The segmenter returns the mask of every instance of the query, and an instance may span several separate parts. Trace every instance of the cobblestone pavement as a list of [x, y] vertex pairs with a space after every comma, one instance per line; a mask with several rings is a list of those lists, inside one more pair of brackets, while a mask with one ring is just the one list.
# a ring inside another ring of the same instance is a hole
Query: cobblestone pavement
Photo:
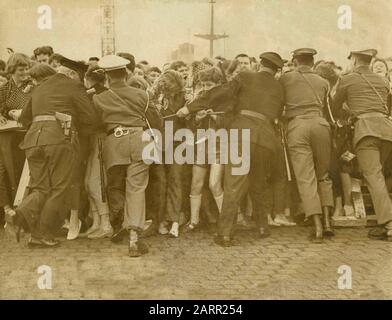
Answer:
[[[0, 231], [0, 299], [196, 299], [392, 299], [392, 242], [367, 240], [367, 229], [339, 229], [334, 239], [321, 244], [311, 244], [306, 240], [310, 229], [305, 227], [273, 229], [271, 238], [258, 240], [254, 231], [242, 231], [237, 234], [238, 245], [230, 248], [222, 248], [213, 244], [212, 237], [206, 232], [202, 231], [192, 234], [182, 235], [180, 239], [171, 239], [161, 235], [145, 239], [150, 246], [150, 253], [142, 258], [128, 258], [126, 243], [115, 245], [108, 240], [94, 240], [80, 239], [73, 241], [64, 241], [58, 249], [28, 249], [24, 243], [17, 244], [14, 239], [9, 239], [4, 231]], [[41, 265], [49, 265], [52, 269], [52, 290], [40, 290], [37, 286], [38, 275], [37, 268]], [[338, 269], [342, 264], [352, 267], [352, 290], [342, 290], [337, 287]]]

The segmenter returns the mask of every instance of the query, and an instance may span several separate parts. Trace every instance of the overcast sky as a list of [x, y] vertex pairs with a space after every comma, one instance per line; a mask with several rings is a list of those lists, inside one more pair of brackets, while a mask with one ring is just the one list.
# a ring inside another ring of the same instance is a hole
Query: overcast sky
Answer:
[[[332, 59], [344, 65], [348, 51], [373, 47], [377, 48], [383, 57], [392, 56], [392, 43], [390, 35], [390, 27], [392, 15], [392, 0], [216, 0], [215, 10], [216, 32], [221, 33], [225, 32], [231, 36], [225, 43], [227, 59], [240, 52], [244, 52], [257, 57], [262, 51], [276, 51], [286, 58], [293, 49], [306, 46], [313, 47], [319, 51], [319, 58]], [[7, 58], [5, 47], [12, 47], [16, 51], [24, 52], [30, 55], [35, 47], [42, 45], [52, 45], [56, 51], [72, 58], [86, 59], [90, 56], [100, 56], [100, 0], [0, 0], [0, 58]], [[193, 38], [193, 33], [205, 33], [209, 31], [210, 8], [207, 0], [115, 0], [116, 34], [116, 50], [132, 52], [138, 60], [145, 59], [160, 66], [166, 61], [171, 51], [183, 42], [192, 42], [196, 47], [196, 59], [208, 55], [208, 41]], [[51, 30], [39, 30], [37, 26], [37, 8], [44, 3], [52, 8], [53, 25]], [[339, 6], [344, 4], [351, 5], [353, 17], [353, 30], [338, 30], [337, 23]], [[215, 55], [223, 55], [225, 50], [221, 39], [216, 45]]]

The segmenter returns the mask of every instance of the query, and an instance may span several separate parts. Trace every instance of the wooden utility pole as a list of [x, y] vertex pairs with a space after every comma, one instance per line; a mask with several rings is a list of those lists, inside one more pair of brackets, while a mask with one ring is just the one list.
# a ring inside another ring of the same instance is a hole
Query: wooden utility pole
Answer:
[[225, 38], [227, 38], [230, 36], [226, 34], [215, 34], [214, 31], [214, 4], [217, 3], [213, 0], [210, 0], [211, 10], [211, 12], [210, 33], [208, 34], [196, 34], [193, 36], [198, 37], [204, 39], [209, 40], [210, 44], [210, 51], [209, 49], [210, 58], [213, 58], [214, 54], [214, 41]]

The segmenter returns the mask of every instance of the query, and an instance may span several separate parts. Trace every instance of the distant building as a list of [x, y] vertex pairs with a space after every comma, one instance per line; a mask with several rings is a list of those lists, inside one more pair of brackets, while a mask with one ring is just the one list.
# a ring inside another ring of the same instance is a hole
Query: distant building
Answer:
[[179, 45], [177, 49], [173, 50], [169, 58], [173, 61], [181, 60], [187, 63], [190, 63], [194, 61], [194, 45], [190, 43], [183, 43]]

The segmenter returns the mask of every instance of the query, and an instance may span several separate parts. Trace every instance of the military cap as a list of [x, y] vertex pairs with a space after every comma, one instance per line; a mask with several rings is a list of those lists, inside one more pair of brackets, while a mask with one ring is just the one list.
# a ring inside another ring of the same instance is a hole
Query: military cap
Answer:
[[129, 65], [129, 60], [128, 60], [116, 55], [107, 55], [103, 57], [102, 57], [100, 61], [98, 63], [99, 67], [105, 70], [106, 71], [111, 71], [121, 69], [125, 69], [127, 65], [128, 63]]
[[261, 54], [260, 54], [259, 58], [267, 60], [275, 65], [279, 68], [282, 68], [285, 62], [286, 61], [282, 59], [280, 55], [274, 52], [265, 52]]
[[351, 51], [348, 57], [348, 59], [350, 59], [352, 55], [359, 55], [371, 57], [375, 57], [377, 54], [377, 50], [375, 49], [366, 49], [368, 50], [356, 51]]
[[293, 58], [299, 56], [313, 56], [317, 54], [317, 51], [315, 49], [309, 48], [299, 48], [301, 49], [297, 49], [292, 52]]

